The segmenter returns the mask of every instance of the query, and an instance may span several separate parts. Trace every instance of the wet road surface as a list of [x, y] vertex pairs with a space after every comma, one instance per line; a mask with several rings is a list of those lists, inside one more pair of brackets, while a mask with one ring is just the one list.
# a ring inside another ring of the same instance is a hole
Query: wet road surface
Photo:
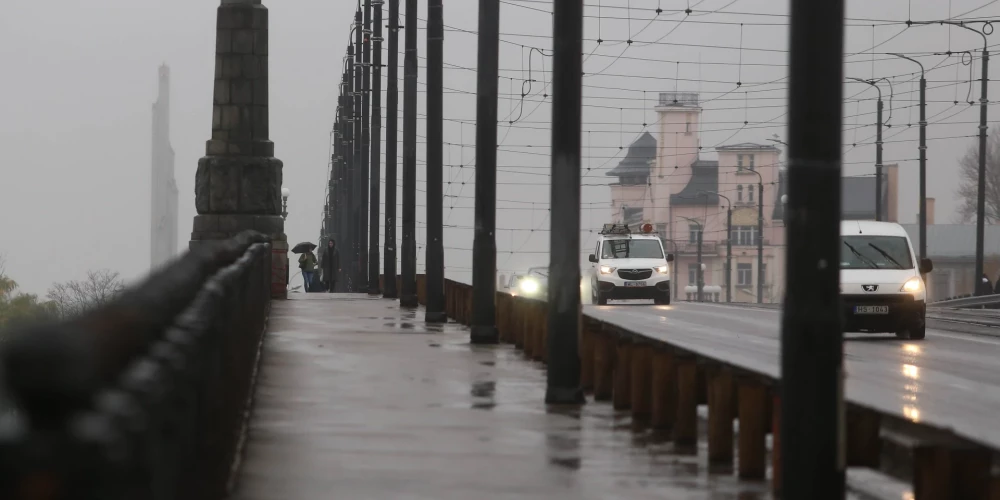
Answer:
[[[929, 328], [924, 341], [903, 341], [889, 335], [845, 334], [846, 399], [884, 412], [943, 429], [949, 429], [966, 438], [1000, 449], [1000, 426], [996, 425], [996, 415], [1000, 414], [1000, 337], [966, 334]], [[585, 306], [585, 314], [633, 331], [647, 332], [650, 336], [713, 358], [723, 359], [748, 369], [775, 377], [779, 376], [780, 310], [775, 309], [738, 307], [716, 304], [679, 303], [671, 306], [638, 305]]]
[[[235, 499], [438, 499], [769, 499], [767, 483], [737, 481], [730, 470], [708, 471], [704, 449], [697, 454], [676, 452], [668, 440], [634, 427], [627, 412], [616, 414], [607, 403], [593, 403], [576, 410], [547, 411], [544, 403], [544, 366], [524, 360], [511, 346], [470, 346], [467, 331], [456, 325], [428, 326], [423, 323], [423, 312], [401, 311], [394, 302], [357, 296], [316, 294], [274, 303], [263, 355], [248, 442]], [[656, 325], [655, 314], [646, 318]]]

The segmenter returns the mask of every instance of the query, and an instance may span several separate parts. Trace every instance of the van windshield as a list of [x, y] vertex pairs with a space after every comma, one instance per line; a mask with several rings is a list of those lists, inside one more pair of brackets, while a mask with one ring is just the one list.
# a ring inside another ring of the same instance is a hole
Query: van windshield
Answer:
[[602, 259], [635, 258], [649, 258], [656, 259], [663, 258], [663, 253], [662, 248], [658, 240], [650, 239], [613, 239], [609, 240], [605, 240], [602, 246]]
[[903, 237], [863, 235], [842, 236], [841, 261], [841, 269], [913, 269], [913, 264], [907, 239]]

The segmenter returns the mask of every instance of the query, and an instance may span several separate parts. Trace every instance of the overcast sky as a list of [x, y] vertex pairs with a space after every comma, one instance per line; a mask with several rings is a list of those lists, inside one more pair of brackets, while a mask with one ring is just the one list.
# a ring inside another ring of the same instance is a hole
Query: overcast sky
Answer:
[[[88, 269], [110, 268], [133, 280], [144, 275], [149, 265], [150, 122], [159, 64], [168, 63], [172, 77], [172, 136], [180, 194], [179, 239], [185, 247], [194, 214], [193, 183], [196, 166], [210, 132], [216, 3], [202, 0], [6, 0], [0, 23], [0, 59], [4, 66], [0, 89], [0, 142], [4, 159], [0, 172], [0, 253], [7, 256], [8, 270], [27, 292], [43, 293], [53, 281], [82, 278]], [[616, 165], [629, 142], [656, 120], [651, 108], [659, 90], [699, 91], [706, 102], [702, 134], [703, 158], [714, 159], [714, 146], [785, 136], [787, 1], [767, 0], [588, 0], [585, 50], [584, 201], [583, 224], [587, 230], [598, 227], [610, 216], [606, 171]], [[847, 77], [893, 77], [883, 92], [892, 96], [891, 129], [886, 129], [885, 163], [900, 163], [900, 215], [903, 222], [916, 220], [917, 123], [915, 65], [886, 56], [889, 51], [916, 55], [929, 68], [929, 166], [928, 195], [937, 198], [937, 222], [951, 222], [956, 205], [957, 162], [977, 133], [978, 109], [962, 102], [979, 99], [968, 80], [980, 78], [978, 52], [972, 66], [962, 65], [959, 56], [935, 56], [930, 53], [982, 49], [981, 37], [961, 29], [936, 26], [908, 28], [900, 22], [966, 16], [1000, 17], [1000, 3], [994, 0], [848, 0]], [[286, 229], [290, 241], [317, 240], [328, 168], [328, 153], [338, 79], [355, 6], [349, 0], [288, 0], [270, 3], [271, 138], [284, 165], [285, 184], [292, 192]], [[515, 123], [500, 127], [498, 266], [507, 271], [548, 263], [548, 157], [551, 90], [551, 1], [505, 0], [501, 8], [501, 118]], [[446, 258], [449, 276], [467, 279], [472, 239], [474, 137], [477, 1], [445, 1], [445, 141], [445, 176]], [[845, 172], [854, 175], [873, 174], [875, 91], [853, 83], [845, 88]], [[419, 1], [420, 114], [423, 118], [426, 1]], [[423, 242], [423, 126], [421, 122], [418, 156], [418, 241]], [[691, 6], [690, 18], [676, 11]]]

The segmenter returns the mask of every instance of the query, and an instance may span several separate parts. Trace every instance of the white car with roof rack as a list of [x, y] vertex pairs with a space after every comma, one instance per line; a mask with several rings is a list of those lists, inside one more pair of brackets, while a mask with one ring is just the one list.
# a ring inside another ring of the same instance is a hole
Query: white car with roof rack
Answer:
[[593, 267], [591, 287], [593, 303], [605, 306], [609, 300], [651, 299], [657, 304], [666, 305], [670, 304], [670, 262], [674, 261], [674, 256], [665, 252], [661, 239], [652, 232], [652, 224], [643, 224], [640, 233], [633, 233], [626, 224], [605, 224], [598, 238], [594, 253], [588, 257]]

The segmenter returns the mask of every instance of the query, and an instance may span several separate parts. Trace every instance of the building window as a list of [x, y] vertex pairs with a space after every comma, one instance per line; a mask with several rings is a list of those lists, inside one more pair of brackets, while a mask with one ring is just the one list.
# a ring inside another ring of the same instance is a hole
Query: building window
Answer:
[[656, 223], [656, 231], [659, 237], [664, 240], [668, 240], [667, 229], [667, 224], [663, 223]]
[[754, 202], [754, 190], [752, 186], [748, 186], [747, 193], [749, 202]]
[[754, 155], [737, 155], [737, 164], [738, 170], [742, 170], [745, 168], [751, 170], [755, 170], [755, 159]]
[[690, 114], [686, 114], [686, 128], [685, 133], [690, 135], [691, 131], [691, 116]]
[[752, 264], [743, 264], [739, 263], [737, 266], [737, 286], [750, 286], [753, 284], [752, 271]]
[[757, 244], [757, 227], [753, 226], [733, 226], [731, 232], [732, 232], [733, 244], [737, 246], [753, 246]]
[[743, 199], [743, 185], [738, 185], [737, 188], [737, 201], [742, 203]]
[[623, 211], [624, 217], [624, 223], [629, 224], [639, 223], [642, 219], [643, 213], [643, 207], [633, 208], [625, 207]]
[[702, 231], [701, 226], [695, 225], [689, 225], [689, 243], [697, 243], [699, 234]]
[[688, 283], [693, 286], [697, 286], [697, 279], [698, 263], [693, 263], [688, 265]]
[[619, 185], [643, 185], [648, 183], [648, 176], [640, 176], [621, 176], [619, 179]]

